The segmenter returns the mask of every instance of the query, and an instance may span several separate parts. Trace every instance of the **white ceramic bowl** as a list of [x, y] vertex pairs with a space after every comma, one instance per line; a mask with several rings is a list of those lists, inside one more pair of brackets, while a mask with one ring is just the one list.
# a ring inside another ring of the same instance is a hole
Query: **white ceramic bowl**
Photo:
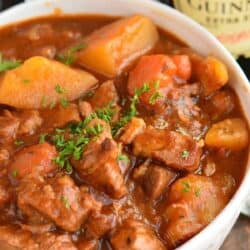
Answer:
[[[240, 98], [242, 106], [249, 122], [250, 120], [250, 88], [247, 80], [244, 74], [229, 52], [209, 33], [199, 25], [187, 17], [168, 7], [150, 0], [58, 0], [40, 0], [33, 2], [25, 3], [12, 8], [0, 14], [0, 26], [33, 17], [50, 14], [54, 12], [56, 8], [60, 8], [63, 13], [77, 14], [80, 13], [93, 14], [118, 15], [124, 16], [139, 13], [147, 16], [153, 20], [157, 25], [169, 31], [184, 41], [197, 52], [204, 55], [208, 55], [212, 54], [216, 56], [226, 63], [230, 73], [230, 84], [235, 90]], [[223, 211], [218, 215], [214, 221], [198, 234], [179, 248], [179, 250], [215, 250], [219, 248], [235, 222], [239, 214], [241, 206], [249, 190], [250, 176], [249, 167], [245, 174], [244, 179], [238, 190], [232, 199]], [[248, 159], [248, 167], [250, 163]]]

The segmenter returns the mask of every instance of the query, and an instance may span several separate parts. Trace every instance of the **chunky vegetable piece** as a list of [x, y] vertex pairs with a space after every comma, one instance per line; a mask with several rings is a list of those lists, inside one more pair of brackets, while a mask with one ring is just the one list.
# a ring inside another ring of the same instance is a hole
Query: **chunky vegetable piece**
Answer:
[[219, 178], [214, 178], [195, 175], [190, 175], [179, 179], [172, 185], [167, 201], [167, 206], [163, 216], [165, 218], [160, 230], [163, 238], [167, 241], [170, 248], [173, 249], [179, 244], [187, 240], [211, 222], [228, 201], [232, 193], [235, 184], [233, 178], [230, 176], [226, 175]]
[[208, 96], [214, 92], [219, 89], [227, 83], [229, 79], [228, 72], [226, 67], [225, 64], [218, 59], [214, 57], [208, 57], [204, 60], [202, 60], [196, 65], [195, 72], [197, 79], [197, 80], [201, 82], [203, 89], [204, 95]]
[[77, 63], [83, 66], [96, 71], [109, 77], [113, 77], [121, 73], [124, 68], [137, 58], [153, 48], [158, 39], [158, 33], [154, 24], [146, 17], [137, 15], [119, 20], [100, 29], [95, 31], [84, 39], [87, 47], [77, 53]]
[[207, 146], [209, 146], [219, 148], [225, 148], [236, 151], [244, 149], [248, 145], [249, 137], [247, 126], [245, 122], [242, 119], [236, 118], [232, 119], [225, 119], [225, 120], [212, 125], [212, 126], [207, 133], [205, 138], [205, 142]]
[[[97, 83], [96, 77], [82, 70], [72, 69], [58, 62], [36, 56], [38, 57], [33, 57], [25, 61], [23, 65], [13, 70], [8, 71], [0, 76], [0, 103], [19, 108], [27, 109], [36, 108], [45, 108], [65, 100], [71, 101], [77, 99]], [[25, 80], [30, 80], [26, 84]], [[59, 87], [62, 91], [58, 91]]]

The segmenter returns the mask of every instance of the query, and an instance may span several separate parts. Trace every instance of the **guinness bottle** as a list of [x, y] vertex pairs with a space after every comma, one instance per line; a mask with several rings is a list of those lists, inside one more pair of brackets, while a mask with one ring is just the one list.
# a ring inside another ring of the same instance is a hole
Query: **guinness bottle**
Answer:
[[189, 16], [204, 26], [218, 38], [224, 45], [233, 55], [237, 60], [250, 80], [250, 0], [161, 0], [161, 2], [169, 5]]

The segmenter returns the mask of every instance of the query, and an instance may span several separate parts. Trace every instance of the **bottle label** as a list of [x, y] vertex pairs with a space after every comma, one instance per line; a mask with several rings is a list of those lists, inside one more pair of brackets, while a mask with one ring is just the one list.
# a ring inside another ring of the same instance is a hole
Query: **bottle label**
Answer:
[[226, 48], [230, 50], [232, 54], [236, 57], [240, 55], [245, 55], [246, 57], [250, 57], [250, 0], [173, 0], [176, 9], [180, 10], [180, 11], [189, 16], [207, 28], [211, 32], [224, 44]]

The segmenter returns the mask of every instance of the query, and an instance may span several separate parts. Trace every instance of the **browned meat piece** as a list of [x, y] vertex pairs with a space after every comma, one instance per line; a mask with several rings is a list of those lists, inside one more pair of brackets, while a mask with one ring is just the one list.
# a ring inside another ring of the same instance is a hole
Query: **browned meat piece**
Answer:
[[192, 139], [192, 138], [173, 131], [163, 130], [159, 130], [152, 127], [148, 127], [144, 132], [136, 137], [133, 143], [133, 151], [135, 155], [154, 158], [163, 162], [167, 165], [178, 170], [195, 171], [198, 167], [201, 154], [201, 149], [198, 143]]
[[1, 149], [0, 150], [0, 165], [3, 166], [4, 166], [9, 162], [10, 154], [8, 150], [4, 148], [3, 148]]
[[5, 176], [1, 176], [0, 181], [0, 208], [2, 208], [11, 201], [11, 199], [14, 193], [11, 186], [9, 181], [7, 175], [3, 175]]
[[39, 244], [39, 250], [76, 250], [78, 249], [74, 244], [71, 239], [69, 235], [56, 235], [51, 233], [47, 233], [38, 236], [34, 239], [37, 241], [35, 242]]
[[19, 119], [13, 116], [2, 116], [4, 117], [0, 117], [0, 143], [2, 143], [3, 144], [16, 138], [16, 134], [20, 123]]
[[115, 141], [109, 138], [105, 138], [100, 144], [98, 139], [91, 144], [86, 150], [83, 155], [82, 160], [73, 162], [74, 167], [75, 167], [82, 179], [92, 186], [100, 191], [105, 192], [113, 198], [120, 198], [124, 196], [127, 192], [123, 176], [119, 167], [117, 158], [119, 154], [119, 149]]
[[42, 234], [33, 236], [29, 231], [23, 230], [17, 227], [11, 226], [0, 226], [0, 245], [2, 250], [77, 250], [77, 247], [73, 243], [69, 235], [58, 235], [50, 233]]
[[53, 160], [57, 154], [56, 148], [48, 143], [41, 144], [37, 144], [32, 146], [26, 147], [17, 152], [14, 157], [13, 160], [8, 167], [8, 172], [12, 179], [16, 180], [20, 180], [26, 177], [31, 175], [36, 176], [40, 175], [45, 176], [54, 171], [58, 168], [53, 162]]
[[42, 224], [40, 225], [34, 225], [32, 222], [31, 225], [25, 224], [19, 224], [20, 226], [23, 230], [31, 232], [33, 234], [43, 234], [51, 231], [55, 229], [55, 227], [53, 223]]
[[102, 237], [111, 231], [116, 225], [116, 217], [113, 210], [109, 207], [103, 207], [101, 212], [97, 212], [92, 214], [89, 218], [86, 224], [85, 228], [87, 233], [91, 238], [98, 239]]
[[41, 126], [43, 121], [38, 111], [36, 110], [29, 110], [27, 111], [22, 111], [18, 116], [20, 119], [20, 125], [18, 131], [18, 135], [31, 135], [35, 133], [38, 127], [39, 128]]
[[113, 81], [109, 80], [101, 84], [101, 86], [96, 90], [94, 95], [91, 99], [90, 102], [92, 106], [94, 109], [106, 107], [110, 102], [112, 102], [115, 104], [119, 101], [119, 97], [117, 92]]
[[111, 239], [111, 244], [114, 250], [162, 250], [166, 249], [163, 244], [157, 237], [150, 227], [142, 222], [130, 219], [128, 219], [118, 228], [114, 234]]
[[39, 250], [38, 246], [32, 238], [32, 234], [30, 232], [22, 230], [20, 228], [12, 226], [7, 226], [1, 225], [0, 228], [0, 243], [1, 249], [6, 250], [24, 250], [22, 249], [29, 250]]
[[163, 237], [171, 248], [174, 248], [178, 245], [187, 240], [197, 233], [213, 220], [224, 207], [227, 203], [232, 194], [234, 183], [232, 176], [218, 176], [218, 178], [207, 177], [195, 175], [187, 175], [189, 176], [177, 180], [172, 186], [167, 201], [167, 207], [164, 213], [165, 222], [163, 224], [160, 231]]
[[96, 240], [84, 240], [80, 242], [77, 245], [78, 250], [97, 250], [99, 249], [98, 245], [98, 241]]
[[85, 118], [89, 116], [93, 111], [91, 104], [85, 101], [80, 101], [78, 106], [79, 108], [80, 113], [83, 118]]
[[[142, 173], [136, 176], [135, 176], [141, 184], [146, 195], [150, 197], [152, 199], [158, 199], [168, 187], [174, 180], [175, 179], [177, 175], [173, 172], [169, 170], [158, 165], [152, 164], [148, 165], [150, 166], [141, 165], [138, 169], [134, 169], [140, 172]], [[142, 168], [141, 170], [139, 169]]]
[[134, 117], [125, 127], [124, 130], [124, 132], [120, 138], [120, 141], [126, 144], [128, 144], [132, 143], [132, 142], [137, 135], [142, 133], [146, 127], [146, 125], [143, 119]]
[[33, 216], [34, 212], [37, 212], [56, 223], [60, 227], [65, 230], [72, 232], [78, 230], [88, 217], [91, 212], [100, 209], [100, 204], [91, 197], [87, 192], [83, 192], [76, 186], [71, 178], [67, 176], [51, 178], [46, 181], [42, 178], [25, 179], [21, 184], [18, 191], [18, 205], [22, 212], [29, 217]]
[[52, 127], [56, 128], [59, 127], [63, 127], [69, 123], [72, 122], [80, 122], [80, 116], [79, 114], [77, 105], [72, 103], [67, 106], [68, 107], [63, 107], [60, 105], [57, 106], [53, 109], [49, 109], [44, 112], [46, 117], [49, 117], [49, 119], [46, 119], [46, 127], [50, 128]]
[[213, 120], [218, 120], [222, 119], [227, 115], [234, 109], [236, 100], [235, 101], [235, 96], [233, 92], [228, 90], [222, 90], [217, 92], [210, 98], [210, 100], [209, 101], [205, 103], [205, 109], [209, 114]]

